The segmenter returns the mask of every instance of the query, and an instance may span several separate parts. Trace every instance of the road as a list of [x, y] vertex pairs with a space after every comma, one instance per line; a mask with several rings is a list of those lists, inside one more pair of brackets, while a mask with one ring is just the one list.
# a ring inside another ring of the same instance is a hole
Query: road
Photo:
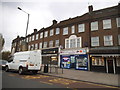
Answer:
[[72, 80], [62, 78], [51, 76], [41, 74], [33, 75], [29, 73], [30, 74], [22, 75], [17, 74], [19, 73], [13, 72], [7, 72], [3, 71], [2, 74], [2, 88], [67, 88], [65, 89], [69, 88], [67, 89], [80, 88], [104, 88], [109, 89], [111, 88], [113, 90], [113, 89], [117, 89], [116, 87], [104, 85], [97, 84], [85, 82]]

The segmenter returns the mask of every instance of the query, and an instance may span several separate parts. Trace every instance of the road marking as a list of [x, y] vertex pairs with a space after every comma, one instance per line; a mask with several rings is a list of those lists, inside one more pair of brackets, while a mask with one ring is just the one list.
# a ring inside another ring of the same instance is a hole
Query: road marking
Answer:
[[21, 78], [26, 79], [35, 79], [46, 78], [50, 76], [39, 75], [37, 76], [32, 76], [28, 75], [30, 76], [24, 76]]
[[18, 76], [15, 74], [9, 74], [9, 76]]
[[45, 84], [54, 85], [51, 83], [41, 81], [40, 82]]

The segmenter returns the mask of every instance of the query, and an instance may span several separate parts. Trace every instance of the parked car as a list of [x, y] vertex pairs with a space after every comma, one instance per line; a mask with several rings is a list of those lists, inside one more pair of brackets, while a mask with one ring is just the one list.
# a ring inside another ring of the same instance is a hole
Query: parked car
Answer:
[[4, 60], [0, 60], [0, 69], [5, 70], [6, 63], [9, 61]]
[[7, 73], [10, 69], [11, 70], [18, 71], [20, 75], [26, 73], [24, 72], [32, 71], [35, 75], [39, 70], [40, 72], [42, 62], [41, 57], [41, 50], [36, 50], [34, 51], [28, 51], [18, 52], [14, 54], [13, 61], [7, 63], [6, 65], [6, 69], [5, 69]]

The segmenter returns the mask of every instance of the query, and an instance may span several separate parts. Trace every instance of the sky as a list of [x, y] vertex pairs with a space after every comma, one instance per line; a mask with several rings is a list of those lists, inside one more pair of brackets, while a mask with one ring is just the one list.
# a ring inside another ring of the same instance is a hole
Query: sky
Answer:
[[30, 19], [28, 29], [28, 34], [29, 34], [33, 33], [33, 29], [37, 29], [39, 30], [44, 27], [45, 28], [50, 26], [51, 24], [52, 26], [52, 20], [54, 20], [54, 19], [58, 21], [58, 23], [61, 21], [71, 18], [73, 18], [77, 16], [80, 16], [88, 12], [88, 7], [89, 5], [93, 5], [93, 10], [97, 10], [118, 5], [118, 2], [120, 2], [120, 0], [0, 0], [0, 34], [1, 32], [5, 40], [5, 44], [3, 50], [4, 51], [11, 51], [11, 46], [12, 40], [16, 38], [19, 34], [20, 38], [22, 36], [24, 37], [25, 35], [27, 23], [27, 14], [23, 12], [16, 8], [18, 7], [22, 8], [25, 11], [30, 14]]

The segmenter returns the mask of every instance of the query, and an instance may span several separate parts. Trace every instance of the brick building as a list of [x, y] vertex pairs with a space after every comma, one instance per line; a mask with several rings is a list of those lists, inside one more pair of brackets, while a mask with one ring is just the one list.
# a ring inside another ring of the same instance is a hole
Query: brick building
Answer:
[[[42, 51], [42, 55], [43, 63], [48, 64], [55, 64], [61, 67], [68, 68], [70, 69], [73, 68], [80, 70], [87, 70], [103, 72], [110, 73], [120, 73], [120, 49], [119, 51], [120, 45], [120, 3], [116, 6], [110, 7], [94, 11], [92, 5], [88, 7], [88, 12], [80, 16], [79, 16], [62, 21], [59, 22], [59, 23], [55, 20], [53, 20], [53, 24], [47, 28], [43, 28], [38, 31], [35, 28], [33, 33], [24, 37], [17, 37], [17, 38], [13, 40], [11, 50], [16, 52], [19, 51], [30, 50], [34, 50], [41, 49]], [[27, 46], [27, 48], [24, 48], [24, 45], [28, 45]], [[25, 44], [25, 38], [27, 43], [28, 44]]]

